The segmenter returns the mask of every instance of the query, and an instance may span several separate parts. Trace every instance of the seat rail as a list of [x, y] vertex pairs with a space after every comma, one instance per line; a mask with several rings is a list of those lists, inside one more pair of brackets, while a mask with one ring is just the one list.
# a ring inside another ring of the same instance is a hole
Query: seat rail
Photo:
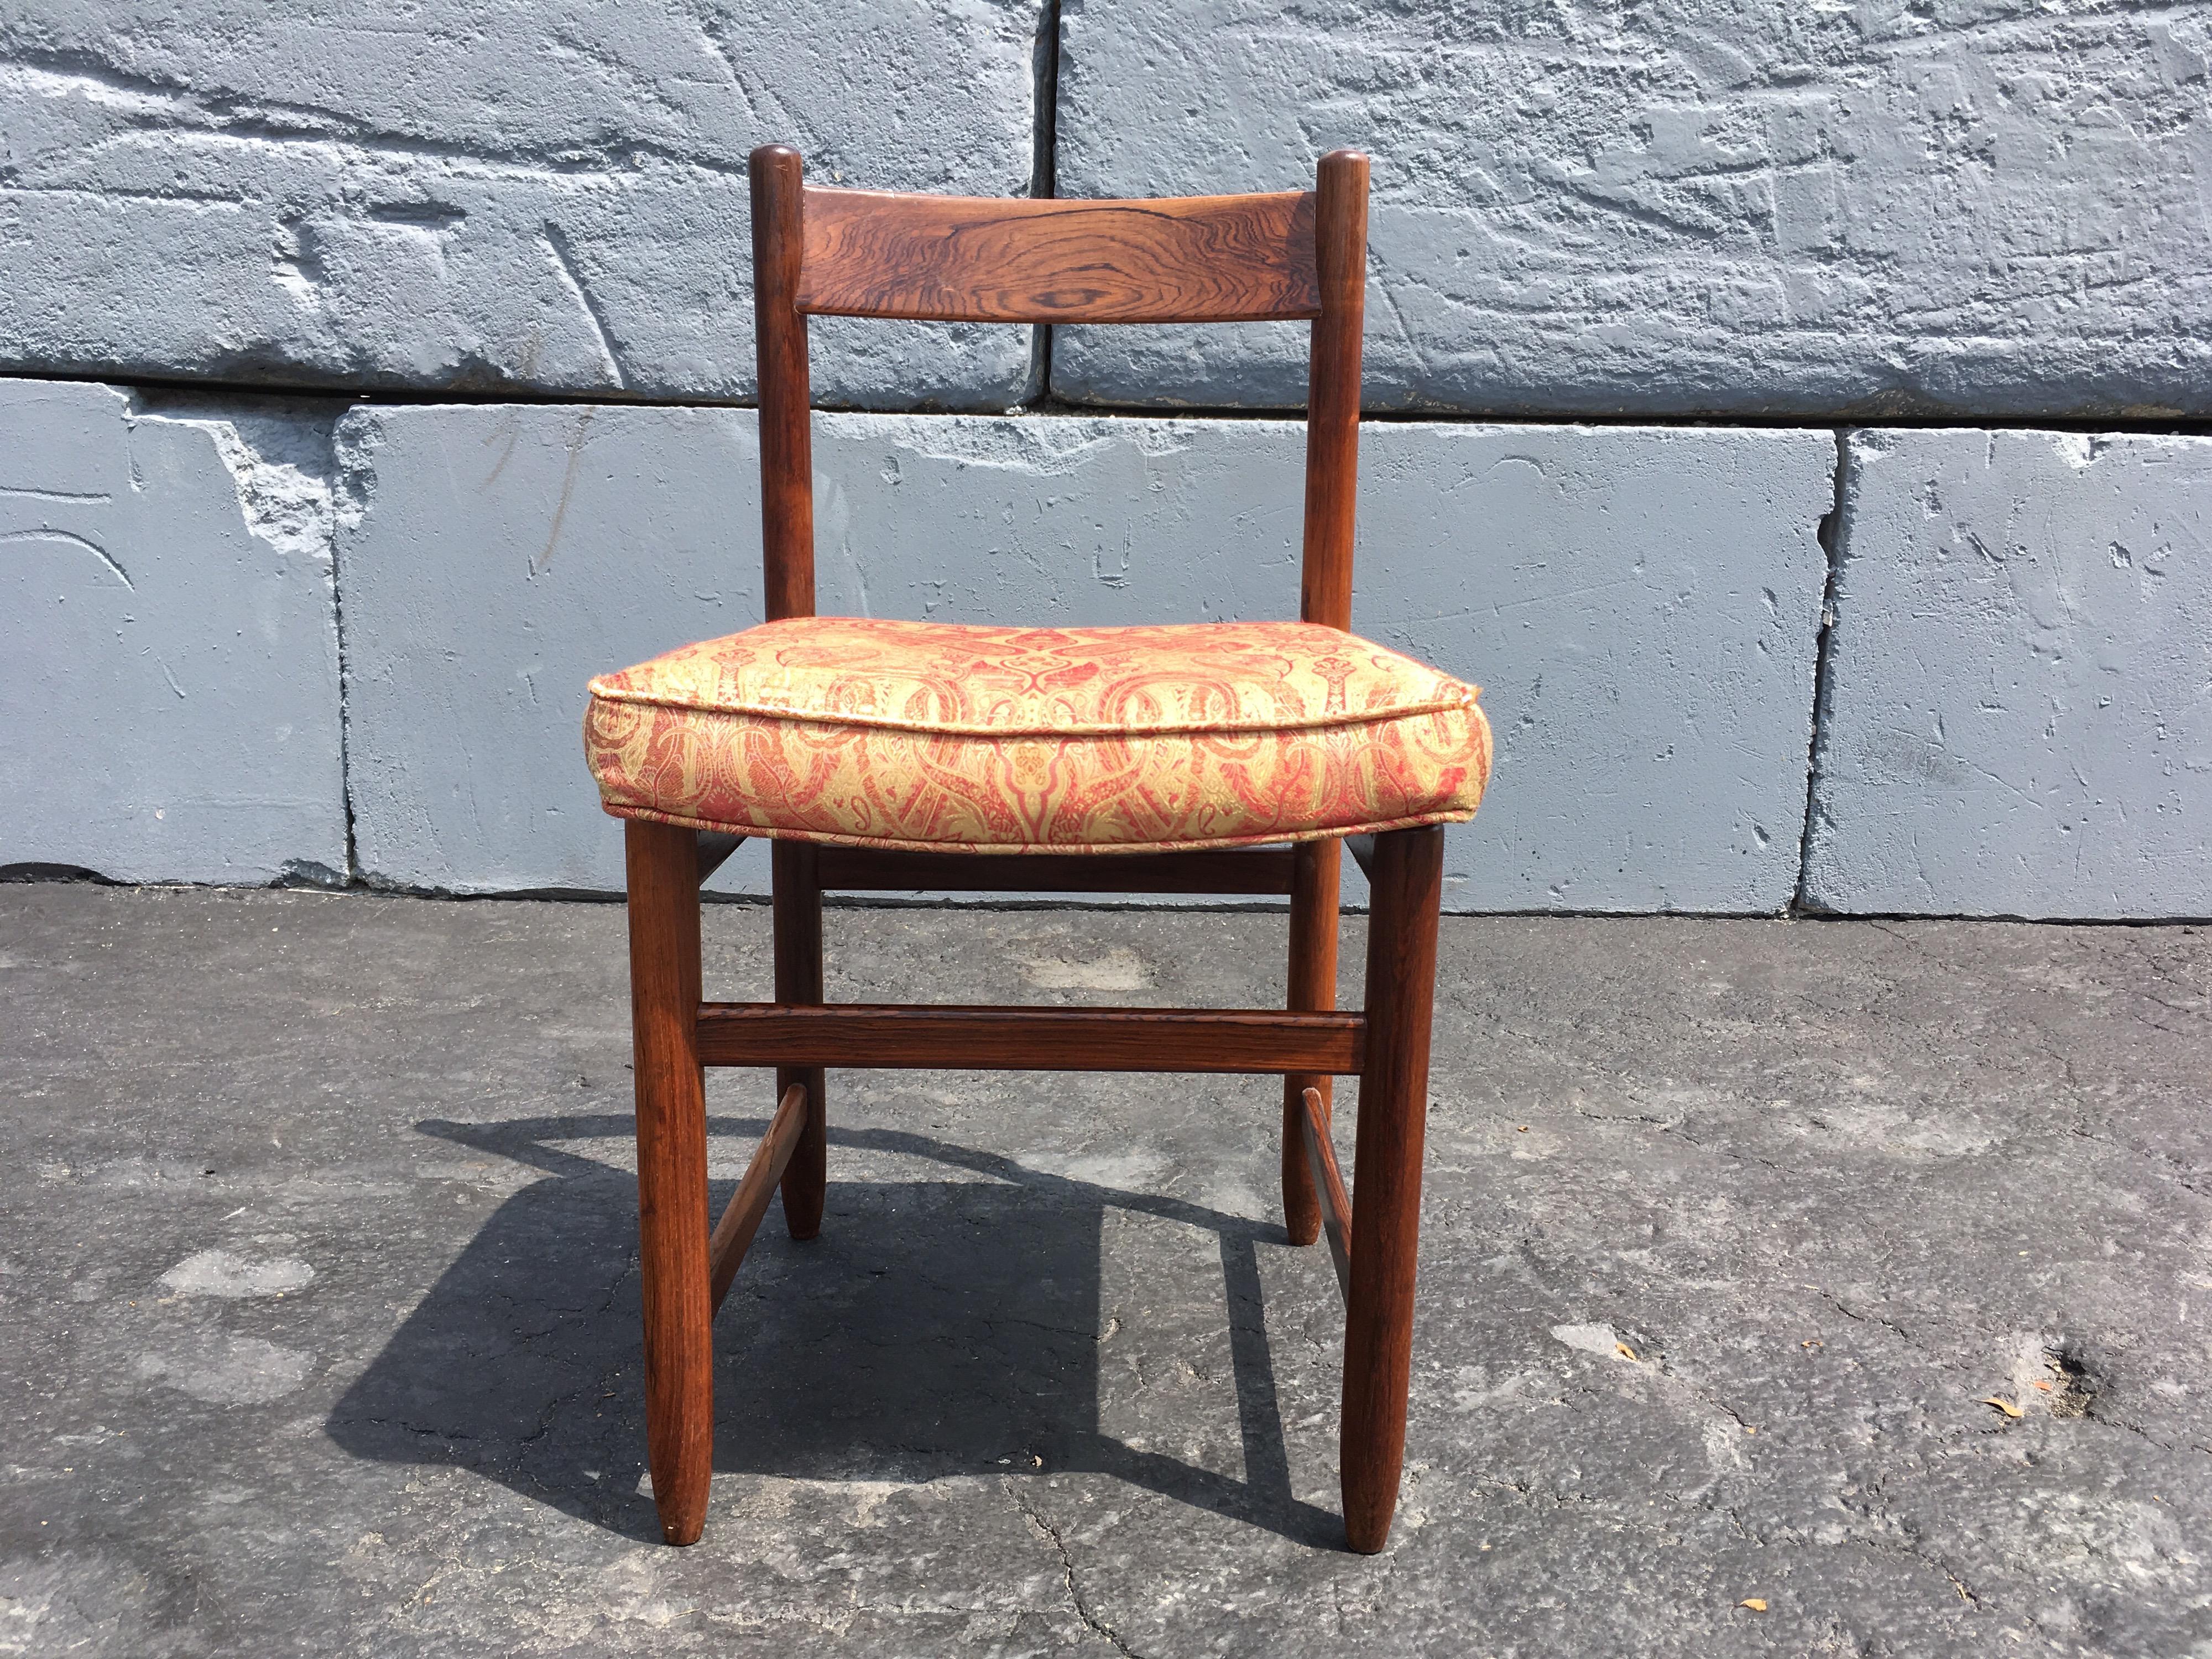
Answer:
[[820, 881], [826, 890], [854, 891], [908, 890], [1109, 892], [1285, 896], [1291, 892], [1293, 854], [1288, 848], [1143, 854], [994, 854], [895, 850], [823, 846], [820, 854]]

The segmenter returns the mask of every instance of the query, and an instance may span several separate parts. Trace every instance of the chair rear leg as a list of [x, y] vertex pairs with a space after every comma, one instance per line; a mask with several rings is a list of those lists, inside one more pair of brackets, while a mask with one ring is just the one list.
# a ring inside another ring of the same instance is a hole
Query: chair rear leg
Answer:
[[[781, 1004], [820, 1004], [823, 996], [823, 960], [818, 848], [811, 843], [778, 840], [771, 844], [773, 902], [775, 998]], [[808, 1115], [783, 1176], [781, 1189], [789, 1236], [795, 1240], [811, 1240], [819, 1233], [826, 1195], [826, 1075], [822, 1068], [782, 1068], [775, 1073], [778, 1100], [794, 1083], [805, 1088]]]
[[692, 830], [632, 820], [626, 830], [648, 1461], [663, 1535], [670, 1544], [692, 1544], [702, 1531], [711, 1474], [713, 1401], [705, 1101], [696, 1033], [702, 982], [696, 839]]
[[[1324, 1011], [1334, 1008], [1338, 955], [1339, 888], [1342, 842], [1330, 840], [1300, 843], [1294, 848], [1291, 915], [1287, 1007], [1294, 1012]], [[1320, 1091], [1325, 1114], [1332, 1098], [1333, 1078], [1317, 1073], [1285, 1076], [1280, 1163], [1284, 1212], [1289, 1242], [1295, 1245], [1312, 1244], [1320, 1235], [1321, 1218], [1314, 1183], [1303, 1146], [1304, 1092], [1309, 1086]]]
[[1367, 1058], [1361, 1077], [1355, 1158], [1340, 1474], [1349, 1544], [1355, 1552], [1370, 1554], [1384, 1547], [1397, 1501], [1404, 1447], [1443, 831], [1432, 826], [1382, 834], [1376, 842], [1366, 975]]

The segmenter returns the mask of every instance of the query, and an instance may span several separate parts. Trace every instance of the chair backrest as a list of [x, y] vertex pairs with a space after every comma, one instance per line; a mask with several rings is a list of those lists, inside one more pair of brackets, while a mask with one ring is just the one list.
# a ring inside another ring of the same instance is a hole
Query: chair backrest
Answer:
[[953, 321], [1144, 323], [1312, 319], [1300, 615], [1305, 621], [1349, 628], [1364, 310], [1368, 158], [1346, 149], [1322, 156], [1314, 191], [1147, 200], [981, 199], [805, 186], [799, 152], [780, 144], [754, 150], [750, 159], [767, 615], [771, 619], [814, 612], [812, 492], [805, 317], [814, 314]]

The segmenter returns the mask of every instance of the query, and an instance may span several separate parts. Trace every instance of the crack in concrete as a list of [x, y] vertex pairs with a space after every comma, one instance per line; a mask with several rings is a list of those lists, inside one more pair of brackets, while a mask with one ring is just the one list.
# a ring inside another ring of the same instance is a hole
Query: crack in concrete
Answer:
[[311, 104], [261, 99], [132, 74], [77, 52], [33, 52], [0, 60], [0, 79], [22, 93], [58, 97], [77, 94], [125, 111], [143, 125], [156, 116], [214, 138], [278, 145], [349, 147], [368, 155], [422, 159], [489, 176], [585, 177], [635, 171], [653, 160], [723, 177], [744, 177], [747, 160], [633, 134], [617, 142], [563, 144], [540, 153], [526, 146], [493, 147], [441, 142], [384, 129], [347, 112]]
[[1873, 1554], [1901, 1559], [1940, 1572], [1969, 1609], [1983, 1611], [1983, 1598], [1971, 1589], [1955, 1569], [1942, 1556], [1929, 1550], [1916, 1529], [1896, 1516], [1887, 1507], [1888, 1499], [1878, 1481], [1871, 1481], [1866, 1488], [1876, 1503], [1855, 1504], [1844, 1498], [1846, 1511], [1858, 1514], [1868, 1522], [1885, 1529], [1878, 1535], [1858, 1537], [1853, 1540]]
[[1079, 1584], [1073, 1559], [1060, 1531], [1046, 1520], [1018, 1487], [1009, 1486], [1010, 1495], [1034, 1529], [1051, 1544], [1060, 1558], [1065, 1583], [1072, 1605], [1086, 1626], [1106, 1641], [1127, 1659], [1144, 1659], [1094, 1608]]
[[541, 238], [550, 256], [557, 275], [578, 304], [596, 339], [616, 390], [628, 391], [629, 381], [602, 307], [587, 284], [576, 262], [566, 233], [550, 220], [544, 225]]
[[[2074, 1122], [2063, 1126], [2066, 1133], [2091, 1144], [2104, 1146], [2146, 1163], [2152, 1171], [2196, 1196], [2212, 1197], [2212, 1188], [2194, 1165], [2177, 1155], [2155, 1147], [2136, 1145], [2100, 1132], [2104, 1123], [2087, 1103], [2096, 1092], [2081, 1077], [2075, 1055], [2051, 1033], [2033, 1022], [2019, 1021], [2010, 1027], [2013, 1036], [2024, 1038], [2058, 1073], [2067, 1094], [2079, 1109]], [[1928, 945], [1914, 931], [1881, 919], [1869, 919], [1869, 927], [1948, 972], [1956, 972], [1956, 963]], [[2140, 1022], [2169, 1035], [2187, 1039], [2193, 1034], [2172, 1030], [2153, 1021]], [[2042, 987], [2023, 987], [2021, 995], [2042, 997], [2053, 994]], [[2147, 955], [2136, 957], [2148, 965]]]
[[1933, 1355], [1903, 1327], [1885, 1315], [1857, 1311], [1833, 1293], [1824, 1289], [1816, 1289], [1814, 1293], [1842, 1316], [1852, 1322], [1876, 1325], [1888, 1331], [1908, 1346], [1917, 1350], [1932, 1359]]
[[1832, 504], [1817, 526], [1816, 538], [1825, 556], [1826, 568], [1814, 653], [1813, 692], [1807, 741], [1805, 806], [1800, 836], [1798, 877], [1790, 908], [1799, 914], [1818, 914], [1823, 909], [1808, 893], [1808, 876], [1811, 868], [1822, 771], [1827, 707], [1832, 693], [1832, 661], [1837, 604], [1845, 554], [1844, 531], [1849, 522], [1848, 501], [1850, 466], [1849, 432], [1841, 427], [1835, 431], [1836, 453]]
[[112, 555], [101, 544], [78, 534], [52, 527], [40, 527], [35, 529], [0, 532], [0, 543], [34, 541], [49, 541], [82, 547], [88, 551], [129, 589], [135, 591], [135, 586], [128, 574]]

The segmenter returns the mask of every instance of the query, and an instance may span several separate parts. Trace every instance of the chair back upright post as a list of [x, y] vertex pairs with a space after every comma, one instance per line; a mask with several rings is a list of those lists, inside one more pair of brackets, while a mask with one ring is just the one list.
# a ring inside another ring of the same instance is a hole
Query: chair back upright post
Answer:
[[765, 617], [769, 620], [812, 616], [815, 606], [808, 347], [805, 316], [797, 304], [803, 259], [804, 190], [801, 155], [787, 145], [757, 148], [750, 156], [762, 487]]
[[1361, 388], [1369, 161], [1360, 152], [1340, 149], [1326, 154], [1319, 162], [1314, 240], [1320, 312], [1312, 326], [1310, 364], [1301, 606], [1301, 619], [1347, 631], [1350, 627]]
[[[1369, 161], [1359, 152], [1340, 149], [1328, 153], [1319, 162], [1313, 240], [1318, 313], [1312, 325], [1310, 361], [1301, 603], [1301, 620], [1340, 629], [1350, 629], [1361, 386]], [[1326, 1011], [1336, 1006], [1341, 842], [1321, 839], [1293, 848], [1286, 1002], [1292, 1010]], [[1320, 1171], [1311, 1167], [1304, 1146], [1307, 1095], [1316, 1097], [1323, 1127], [1333, 1112], [1334, 1079], [1326, 1073], [1287, 1074], [1283, 1082], [1280, 1178], [1286, 1234], [1295, 1245], [1312, 1243], [1322, 1229]]]
[[[804, 263], [803, 159], [791, 146], [758, 148], [750, 156], [761, 457], [765, 618], [771, 621], [813, 616], [816, 606], [807, 328], [798, 298]], [[777, 840], [771, 844], [774, 992], [779, 1003], [819, 1004], [824, 996], [820, 848], [801, 841]], [[826, 1072], [823, 1067], [778, 1067], [775, 1087], [781, 1101], [795, 1087], [803, 1090], [805, 1116], [781, 1182], [787, 1231], [794, 1239], [811, 1239], [818, 1234], [826, 1198]]]

